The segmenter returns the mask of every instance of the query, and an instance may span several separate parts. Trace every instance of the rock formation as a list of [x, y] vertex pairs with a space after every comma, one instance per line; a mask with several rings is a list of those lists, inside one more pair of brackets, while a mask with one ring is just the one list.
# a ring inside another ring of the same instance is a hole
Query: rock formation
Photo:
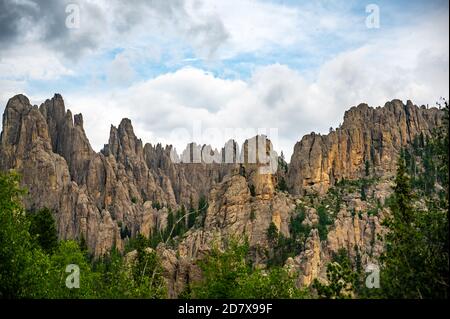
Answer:
[[[23, 183], [30, 193], [25, 202], [26, 209], [51, 208], [55, 213], [60, 238], [85, 238], [90, 249], [97, 255], [104, 253], [114, 245], [121, 248], [123, 244], [119, 228], [127, 228], [133, 237], [139, 232], [149, 234], [154, 227], [164, 225], [167, 209], [154, 209], [161, 206], [175, 209], [181, 205], [186, 206], [197, 203], [200, 197], [209, 197], [210, 190], [228, 174], [240, 170], [236, 160], [240, 155], [236, 153], [233, 158], [235, 162], [223, 164], [218, 163], [208, 164], [202, 161], [185, 163], [176, 163], [171, 158], [172, 146], [144, 144], [136, 137], [130, 119], [123, 119], [118, 127], [111, 126], [109, 141], [98, 154], [93, 150], [84, 132], [82, 114], [73, 116], [70, 110], [66, 111], [63, 99], [58, 93], [51, 100], [47, 100], [39, 107], [31, 105], [27, 97], [19, 94], [9, 100], [4, 113], [0, 152], [0, 170], [16, 169], [23, 175]], [[208, 147], [191, 144], [188, 149], [198, 148], [200, 153]], [[230, 141], [233, 150], [237, 148], [235, 141]], [[104, 222], [109, 225], [99, 227]]]
[[312, 191], [323, 193], [338, 180], [344, 179], [355, 179], [364, 176], [366, 162], [375, 173], [380, 176], [390, 174], [395, 171], [398, 155], [401, 148], [411, 142], [419, 133], [428, 134], [440, 122], [441, 112], [436, 108], [415, 107], [410, 100], [405, 105], [399, 100], [394, 100], [386, 103], [384, 107], [371, 108], [366, 104], [361, 104], [345, 112], [343, 124], [338, 128], [327, 135], [322, 135], [313, 133], [305, 136], [295, 145], [288, 172], [288, 185], [293, 194], [303, 194]]
[[[30, 210], [48, 207], [54, 211], [60, 239], [85, 239], [91, 252], [98, 256], [108, 252], [113, 246], [122, 249], [128, 236], [132, 237], [139, 233], [149, 237], [154, 229], [160, 230], [166, 228], [169, 209], [176, 209], [182, 206], [196, 205], [202, 196], [208, 199], [208, 208], [202, 227], [191, 228], [181, 238], [177, 238], [175, 248], [161, 243], [156, 250], [162, 261], [171, 297], [176, 297], [188, 283], [201, 277], [196, 261], [206, 256], [214, 244], [222, 245], [231, 237], [244, 235], [248, 238], [254, 263], [264, 265], [269, 247], [267, 230], [272, 221], [282, 236], [291, 237], [289, 226], [291, 218], [296, 216], [299, 203], [306, 209], [305, 223], [311, 227], [301, 253], [286, 262], [300, 272], [299, 283], [308, 286], [314, 278], [324, 275], [325, 266], [339, 249], [345, 248], [354, 259], [357, 253], [364, 265], [381, 253], [382, 247], [376, 236], [384, 232], [381, 222], [387, 211], [368, 214], [377, 202], [382, 201], [390, 194], [389, 177], [394, 172], [399, 151], [419, 134], [428, 134], [442, 120], [439, 109], [414, 106], [409, 100], [405, 106], [399, 99], [388, 102], [384, 107], [372, 108], [362, 104], [347, 111], [342, 125], [327, 135], [314, 134], [306, 135], [296, 145], [289, 165], [279, 161], [271, 143], [259, 135], [244, 142], [240, 152], [236, 141], [229, 141], [220, 152], [213, 151], [210, 146], [192, 144], [175, 160], [172, 146], [144, 144], [136, 137], [130, 119], [123, 119], [118, 127], [111, 126], [109, 141], [99, 153], [93, 150], [83, 129], [83, 118], [81, 114], [73, 116], [65, 107], [62, 97], [57, 94], [39, 107], [31, 105], [27, 97], [18, 94], [9, 100], [3, 115], [3, 129], [0, 139], [0, 171], [14, 169], [21, 173], [23, 184], [30, 193], [24, 200], [25, 207]], [[366, 175], [368, 171], [380, 180], [369, 188], [374, 202], [362, 200], [358, 192], [348, 190], [339, 210], [335, 212], [327, 211], [332, 221], [325, 239], [321, 240], [317, 227], [319, 220], [317, 209], [318, 199], [323, 200], [327, 190], [342, 179], [355, 180]], [[280, 178], [286, 179], [290, 192], [278, 191], [277, 185]], [[197, 154], [205, 154], [226, 163], [207, 163]], [[311, 199], [311, 204], [304, 204], [307, 198]], [[305, 196], [317, 194], [315, 199]], [[283, 164], [277, 171], [277, 163]]]

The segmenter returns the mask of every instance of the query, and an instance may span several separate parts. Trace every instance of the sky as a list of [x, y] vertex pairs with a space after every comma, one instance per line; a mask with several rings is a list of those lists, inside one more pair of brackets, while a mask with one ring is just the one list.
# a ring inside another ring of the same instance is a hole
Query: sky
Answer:
[[311, 131], [324, 134], [341, 124], [345, 110], [364, 102], [375, 107], [393, 99], [411, 100], [418, 105], [434, 105], [441, 97], [449, 97], [449, 1], [339, 1], [331, 0], [307, 1], [285, 0], [112, 0], [86, 1], [44, 0], [0, 0], [0, 109], [2, 113], [9, 98], [20, 93], [27, 95], [32, 103], [38, 105], [56, 93], [61, 94], [72, 113], [83, 113], [86, 133], [94, 149], [99, 151], [108, 140], [111, 123], [116, 126], [124, 116], [131, 119], [137, 136], [145, 142], [174, 145], [179, 152], [191, 141], [222, 147], [228, 139], [235, 138], [240, 143], [258, 133], [268, 134], [278, 152], [282, 150], [289, 162], [295, 143]]

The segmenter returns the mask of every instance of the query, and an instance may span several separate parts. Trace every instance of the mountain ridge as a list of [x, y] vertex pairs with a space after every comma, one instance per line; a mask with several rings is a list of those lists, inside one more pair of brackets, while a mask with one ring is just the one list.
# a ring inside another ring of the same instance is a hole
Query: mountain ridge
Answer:
[[[366, 187], [379, 202], [389, 195], [389, 180], [383, 180], [393, 174], [400, 149], [413, 142], [413, 137], [419, 134], [427, 135], [441, 122], [441, 112], [436, 108], [417, 107], [409, 100], [405, 105], [399, 100], [388, 101], [384, 107], [372, 108], [363, 103], [345, 112], [343, 125], [325, 135], [312, 133], [304, 136], [295, 146], [290, 165], [279, 165], [276, 173], [261, 173], [260, 167], [268, 164], [250, 162], [222, 164], [190, 163], [172, 163], [170, 145], [143, 143], [135, 134], [130, 119], [123, 119], [117, 127], [111, 125], [109, 141], [99, 153], [93, 150], [83, 128], [83, 116], [66, 111], [62, 95], [56, 95], [39, 106], [32, 106], [25, 95], [16, 95], [8, 101], [3, 117], [3, 128], [0, 137], [0, 170], [14, 169], [23, 175], [22, 182], [31, 195], [24, 199], [25, 208], [32, 211], [46, 206], [53, 211], [60, 239], [85, 239], [89, 249], [96, 257], [105, 254], [115, 247], [122, 251], [129, 240], [139, 234], [147, 237], [167, 227], [169, 215], [180, 207], [193, 208], [205, 197], [208, 204], [202, 226], [188, 229], [174, 248], [161, 243], [158, 248], [169, 284], [171, 297], [176, 297], [186, 284], [185, 277], [189, 273], [193, 279], [200, 272], [193, 262], [208, 252], [214, 240], [222, 241], [236, 235], [246, 235], [254, 252], [254, 263], [261, 264], [267, 263], [267, 256], [261, 252], [269, 248], [266, 231], [272, 222], [280, 233], [290, 238], [290, 220], [296, 216], [299, 205], [304, 206], [306, 197], [315, 194], [326, 197], [327, 190], [341, 180], [357, 180], [369, 174], [374, 178], [383, 178], [379, 184]], [[353, 194], [347, 198], [343, 209], [333, 213], [334, 221], [326, 235], [314, 229], [307, 235], [304, 252], [286, 262], [301, 271], [300, 284], [307, 285], [324, 271], [323, 267], [333, 253], [344, 246], [351, 252], [356, 246], [365, 264], [382, 251], [380, 244], [372, 239], [384, 231], [380, 222], [386, 212], [381, 211], [379, 216], [364, 215], [360, 220], [351, 212], [368, 210], [372, 204]], [[319, 221], [318, 207], [306, 208], [304, 223], [315, 227]], [[240, 148], [244, 159], [248, 159], [250, 138]], [[239, 148], [236, 142], [231, 141], [230, 147], [237, 159]], [[274, 150], [270, 140], [263, 151], [269, 154]], [[205, 147], [191, 143], [191, 152]], [[283, 179], [287, 184], [287, 190], [279, 188]]]

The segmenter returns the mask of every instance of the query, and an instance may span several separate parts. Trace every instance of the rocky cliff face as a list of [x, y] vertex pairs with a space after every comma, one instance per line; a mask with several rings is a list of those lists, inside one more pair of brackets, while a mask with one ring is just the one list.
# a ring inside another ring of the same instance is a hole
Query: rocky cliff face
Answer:
[[[164, 268], [166, 269], [169, 286], [169, 291], [172, 297], [178, 296], [188, 282], [200, 278], [200, 271], [196, 265], [196, 261], [206, 256], [213, 246], [223, 247], [230, 238], [238, 239], [245, 236], [248, 240], [255, 264], [264, 264], [267, 260], [266, 251], [269, 247], [267, 236], [267, 230], [271, 222], [274, 222], [278, 230], [285, 236], [289, 236], [289, 220], [295, 208], [295, 203], [292, 197], [285, 193], [274, 193], [270, 198], [262, 194], [251, 195], [248, 180], [243, 176], [238, 174], [228, 176], [211, 190], [209, 204], [205, 220], [204, 227], [190, 230], [181, 239], [175, 250], [164, 245], [159, 245], [158, 249], [163, 261]], [[185, 273], [190, 273], [191, 277], [187, 281]]]
[[72, 116], [70, 109], [66, 111], [62, 97], [57, 94], [50, 100], [46, 100], [40, 107], [31, 105], [27, 97], [19, 94], [9, 100], [4, 113], [0, 152], [0, 169], [4, 170], [15, 169], [23, 175], [23, 182], [30, 194], [25, 201], [26, 209], [37, 209], [45, 206], [54, 209], [60, 238], [85, 238], [90, 249], [97, 255], [104, 253], [114, 245], [120, 248], [124, 245], [120, 233], [119, 225], [130, 230], [132, 237], [141, 230], [146, 234], [156, 225], [163, 225], [162, 220], [167, 213], [167, 208], [157, 212], [152, 203], [174, 208], [181, 204], [188, 205], [191, 200], [195, 202], [203, 195], [208, 195], [210, 186], [222, 179], [228, 168], [210, 167], [205, 164], [174, 164], [170, 159], [170, 147], [144, 145], [135, 135], [130, 120], [124, 118], [118, 127], [111, 126], [109, 142], [99, 154], [93, 151], [83, 129], [83, 119], [81, 114]]
[[[200, 197], [209, 197], [210, 190], [231, 172], [239, 172], [239, 164], [234, 163], [222, 164], [208, 164], [202, 161], [174, 162], [171, 157], [172, 147], [168, 146], [145, 144], [136, 137], [130, 119], [123, 119], [118, 127], [111, 126], [109, 141], [99, 153], [94, 152], [85, 134], [83, 126], [83, 118], [81, 114], [73, 116], [70, 110], [66, 111], [63, 99], [58, 93], [51, 100], [47, 100], [39, 107], [31, 105], [27, 97], [19, 94], [9, 100], [4, 113], [0, 152], [0, 170], [17, 169], [23, 176], [23, 183], [31, 194], [25, 201], [26, 209], [38, 209], [45, 206], [54, 210], [59, 227], [60, 238], [85, 238], [90, 249], [97, 255], [104, 253], [114, 246], [123, 247], [123, 238], [118, 233], [125, 228], [134, 236], [139, 232], [148, 235], [155, 226], [164, 227], [168, 208], [175, 209], [181, 205], [188, 206], [197, 203]], [[208, 147], [192, 144], [187, 148], [192, 152], [201, 152]], [[226, 144], [234, 149], [238, 148], [233, 140]], [[234, 154], [235, 163], [239, 155]], [[255, 185], [262, 184], [255, 181]]]
[[259, 267], [265, 267], [271, 247], [268, 240], [267, 231], [271, 223], [274, 223], [280, 234], [288, 238], [292, 236], [290, 226], [291, 218], [298, 215], [297, 207], [303, 206], [307, 215], [302, 224], [309, 225], [311, 229], [307, 235], [301, 251], [297, 256], [287, 259], [286, 265], [299, 273], [298, 284], [304, 286], [310, 285], [314, 279], [326, 277], [326, 266], [341, 249], [346, 249], [351, 260], [359, 259], [362, 267], [374, 262], [381, 252], [383, 246], [377, 236], [385, 234], [385, 229], [380, 224], [389, 211], [381, 209], [375, 213], [371, 213], [379, 200], [383, 200], [390, 192], [391, 181], [385, 180], [371, 186], [367, 189], [374, 197], [369, 201], [362, 201], [358, 190], [346, 190], [347, 195], [343, 198], [338, 212], [334, 212], [330, 205], [325, 206], [327, 213], [332, 221], [325, 238], [320, 239], [318, 227], [320, 221], [316, 207], [320, 206], [323, 199], [317, 196], [312, 203], [306, 203], [303, 197], [282, 192], [275, 192], [270, 198], [260, 195], [252, 196], [249, 187], [249, 181], [243, 176], [236, 174], [225, 178], [223, 182], [212, 188], [204, 227], [190, 230], [179, 239], [175, 248], [162, 244], [158, 246], [158, 253], [162, 258], [171, 297], [175, 297], [191, 282], [202, 277], [196, 262], [208, 255], [213, 246], [224, 247], [230, 238], [247, 237], [253, 263]]
[[295, 145], [288, 172], [288, 185], [293, 194], [303, 194], [313, 191], [323, 193], [338, 180], [344, 179], [355, 179], [363, 176], [365, 172], [365, 162], [379, 176], [390, 174], [395, 171], [397, 159], [401, 148], [412, 141], [417, 134], [428, 134], [440, 121], [440, 111], [435, 108], [430, 109], [414, 106], [410, 100], [405, 105], [399, 100], [394, 100], [386, 103], [384, 107], [371, 108], [366, 104], [361, 104], [345, 112], [343, 124], [338, 128], [327, 135], [311, 134], [305, 136]]
[[[297, 146], [288, 173], [291, 182], [297, 172], [302, 180], [300, 184], [292, 183], [291, 188], [300, 190], [291, 194], [275, 190], [277, 177], [283, 174], [254, 174], [258, 166], [246, 165], [244, 173], [231, 175], [212, 188], [204, 228], [188, 231], [175, 250], [161, 245], [159, 249], [161, 256], [173, 256], [164, 259], [172, 297], [177, 296], [188, 282], [200, 278], [200, 271], [194, 262], [206, 255], [214, 244], [223, 245], [229, 237], [243, 235], [248, 238], [255, 265], [263, 265], [267, 260], [267, 250], [270, 249], [267, 237], [267, 229], [272, 221], [284, 237], [291, 237], [289, 226], [291, 218], [297, 215], [296, 209], [299, 205], [305, 208], [306, 218], [302, 223], [311, 227], [300, 254], [285, 261], [287, 266], [299, 272], [298, 285], [310, 285], [316, 277], [326, 278], [326, 266], [341, 249], [345, 249], [352, 260], [358, 260], [363, 268], [376, 261], [383, 248], [383, 244], [378, 238], [386, 232], [381, 222], [390, 212], [381, 206], [392, 191], [392, 178], [400, 149], [412, 141], [417, 134], [428, 134], [440, 121], [440, 112], [436, 109], [419, 108], [408, 102], [406, 106], [395, 100], [382, 108], [373, 109], [363, 104], [347, 112], [341, 129], [324, 137], [317, 135], [306, 136]], [[369, 161], [369, 175], [373, 182], [365, 190], [369, 198], [362, 198], [360, 188], [353, 186], [335, 186], [341, 194], [339, 209], [334, 208], [335, 202], [328, 202], [333, 195], [326, 192], [340, 179], [356, 180], [367, 175], [365, 161]], [[324, 208], [331, 221], [324, 239], [320, 237], [318, 228], [320, 221], [318, 210], [319, 205]], [[321, 178], [307, 179], [318, 166]], [[324, 174], [325, 167], [329, 167], [332, 174]], [[186, 273], [196, 274], [187, 279]], [[257, 185], [252, 194], [251, 185]], [[303, 190], [307, 190], [308, 196], [304, 196]]]
[[[94, 253], [99, 254], [103, 253], [115, 245], [120, 249], [122, 245], [117, 224], [112, 220], [110, 212], [97, 206], [85, 186], [78, 184], [70, 175], [70, 167], [79, 167], [77, 160], [84, 161], [82, 152], [72, 157], [73, 153], [70, 149], [78, 147], [71, 142], [83, 142], [84, 133], [81, 126], [74, 127], [71, 114], [64, 111], [64, 107], [60, 103], [60, 96], [55, 96], [53, 102], [48, 101], [41, 106], [42, 113], [36, 106], [31, 106], [28, 100], [25, 96], [20, 95], [13, 98], [8, 102], [3, 118], [3, 130], [1, 136], [0, 159], [0, 166], [2, 170], [15, 169], [22, 174], [22, 181], [30, 193], [25, 199], [25, 206], [29, 209], [37, 209], [43, 207], [51, 208], [57, 213], [55, 217], [60, 238], [79, 238], [83, 236]], [[50, 116], [52, 120], [48, 125], [46, 116], [55, 111], [55, 118]], [[62, 138], [59, 130], [68, 132], [67, 137]], [[80, 171], [76, 176], [82, 179], [85, 173]], [[62, 155], [69, 155], [70, 161], [66, 160]], [[55, 107], [52, 111], [48, 112], [51, 105]], [[68, 139], [76, 135], [73, 141]], [[90, 146], [84, 149], [90, 152]]]
[[[123, 119], [118, 127], [111, 126], [109, 141], [99, 153], [93, 151], [84, 131], [82, 114], [72, 116], [70, 110], [66, 111], [62, 97], [58, 94], [38, 107], [32, 106], [26, 96], [18, 95], [9, 100], [3, 116], [3, 129], [0, 139], [0, 170], [14, 169], [21, 173], [24, 186], [30, 191], [24, 205], [30, 210], [48, 207], [54, 211], [60, 239], [85, 237], [89, 249], [97, 256], [107, 253], [113, 246], [122, 249], [128, 235], [135, 236], [138, 232], [148, 237], [155, 228], [162, 229], [166, 227], [168, 210], [197, 203], [202, 195], [208, 199], [208, 207], [203, 226], [192, 228], [180, 238], [176, 238], [176, 247], [159, 244], [157, 251], [162, 261], [171, 297], [176, 297], [188, 283], [199, 278], [201, 273], [195, 262], [208, 254], [214, 244], [223, 245], [229, 237], [245, 235], [248, 239], [255, 264], [264, 265], [269, 247], [267, 231], [272, 221], [282, 236], [290, 237], [290, 219], [298, 215], [298, 206], [305, 210], [306, 217], [303, 223], [311, 227], [299, 254], [287, 260], [287, 264], [300, 272], [299, 284], [309, 285], [314, 278], [324, 276], [326, 265], [340, 248], [345, 248], [353, 258], [358, 257], [364, 265], [372, 261], [382, 251], [382, 245], [376, 238], [384, 232], [381, 221], [388, 212], [377, 207], [390, 193], [390, 175], [394, 172], [399, 150], [412, 141], [417, 134], [428, 134], [441, 120], [440, 110], [415, 107], [409, 100], [405, 106], [398, 99], [388, 103], [382, 108], [372, 108], [362, 104], [347, 111], [342, 126], [327, 135], [309, 134], [296, 144], [287, 172], [284, 166], [276, 170], [277, 157], [270, 142], [263, 144], [260, 136], [247, 140], [240, 151], [236, 142], [229, 141], [217, 156], [209, 146], [190, 144], [179, 161], [174, 161], [172, 146], [144, 144], [135, 136], [130, 119]], [[371, 200], [362, 198], [357, 189], [341, 189], [340, 207], [336, 208], [329, 191], [340, 179], [355, 180], [368, 174], [377, 181], [366, 188]], [[211, 163], [194, 160], [195, 155], [204, 152], [212, 156], [228, 157], [227, 164]], [[320, 221], [318, 210], [321, 205], [331, 221], [324, 237], [319, 234], [318, 225]], [[277, 185], [280, 178], [287, 180], [291, 193], [279, 191]]]

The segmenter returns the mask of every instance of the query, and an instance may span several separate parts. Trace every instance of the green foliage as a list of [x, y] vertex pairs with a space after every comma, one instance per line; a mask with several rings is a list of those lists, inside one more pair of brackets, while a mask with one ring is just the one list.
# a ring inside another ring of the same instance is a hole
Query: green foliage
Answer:
[[[60, 242], [56, 251], [50, 257], [49, 282], [49, 288], [47, 298], [96, 298], [101, 297], [98, 287], [99, 283], [99, 275], [93, 272], [85, 254], [80, 248], [77, 242], [70, 240]], [[79, 266], [80, 272], [80, 288], [74, 288], [70, 289], [66, 287], [66, 277], [70, 274], [66, 271], [66, 267], [71, 264]]]
[[[321, 206], [327, 207], [329, 219], [335, 217], [339, 212], [341, 208], [343, 201], [343, 195], [354, 194], [359, 193], [361, 200], [370, 202], [375, 201], [374, 198], [369, 196], [368, 192], [370, 186], [376, 183], [380, 179], [370, 175], [370, 165], [367, 160], [365, 166], [367, 174], [369, 175], [362, 178], [354, 180], [348, 180], [344, 178], [336, 182], [336, 184], [328, 190], [327, 194], [321, 199]], [[321, 229], [323, 235], [325, 235], [326, 231], [325, 227], [322, 226]], [[379, 210], [370, 208], [372, 209], [371, 214], [375, 214]], [[355, 211], [352, 215], [356, 215]]]
[[192, 284], [190, 289], [189, 297], [194, 298], [256, 298], [260, 299], [275, 298], [302, 298], [306, 297], [306, 292], [296, 287], [295, 282], [295, 275], [289, 273], [286, 269], [278, 267], [266, 271], [259, 269], [253, 269], [248, 257], [249, 250], [247, 242], [241, 243], [236, 240], [231, 240], [223, 252], [216, 245], [211, 253], [203, 260], [199, 264], [202, 270], [203, 276], [203, 280]]
[[443, 186], [443, 195], [444, 203], [443, 207], [448, 206], [449, 190], [449, 151], [450, 147], [449, 142], [449, 106], [448, 101], [444, 100], [442, 105], [438, 103], [440, 109], [442, 109], [444, 114], [443, 117], [442, 125], [437, 128], [433, 134], [432, 144], [434, 149], [436, 158], [435, 159], [436, 165], [437, 179], [439, 183]]
[[379, 207], [377, 206], [375, 207], [374, 207], [368, 210], [367, 211], [368, 216], [378, 216], [379, 212]]
[[167, 223], [166, 230], [168, 232], [168, 236], [175, 224], [175, 217], [171, 209], [169, 208], [167, 219]]
[[322, 205], [318, 207], [317, 212], [319, 217], [319, 221], [318, 228], [319, 236], [322, 241], [327, 239], [328, 231], [328, 225], [332, 225], [332, 221], [329, 217], [329, 214], [325, 207]]
[[188, 222], [188, 229], [194, 227], [198, 214], [194, 207], [192, 196], [191, 196], [190, 200]]
[[340, 248], [338, 251], [332, 254], [332, 262], [336, 262], [340, 264], [341, 265], [351, 265], [350, 258], [349, 260], [349, 255], [347, 249], [343, 248]]
[[56, 248], [58, 244], [57, 237], [57, 233], [55, 221], [51, 210], [47, 208], [43, 208], [36, 212], [32, 212], [27, 215], [30, 221], [30, 225], [29, 232], [46, 252], [50, 253]]
[[[449, 157], [448, 121], [449, 115], [448, 102], [444, 100], [444, 105], [438, 105], [443, 113], [443, 123], [429, 135], [421, 134], [415, 137], [411, 148], [406, 148], [401, 152], [395, 183], [394, 193], [385, 203], [392, 210], [392, 216], [384, 222], [390, 228], [385, 240], [385, 252], [380, 259], [382, 265], [381, 280], [382, 290], [380, 296], [388, 298], [448, 298], [447, 289], [449, 284], [448, 251], [448, 173]], [[420, 200], [421, 204], [417, 205]]]
[[274, 223], [275, 222], [271, 222], [268, 228], [266, 233], [269, 244], [274, 245], [278, 240], [278, 229]]
[[[191, 207], [189, 212], [186, 212], [186, 209], [183, 205], [173, 213], [171, 208], [168, 209], [167, 224], [164, 229], [159, 229], [155, 226], [152, 230], [148, 239], [139, 235], [134, 238], [130, 238], [125, 248], [125, 251], [129, 252], [138, 248], [138, 246], [142, 244], [141, 242], [145, 242], [144, 245], [148, 247], [155, 248], [161, 243], [164, 243], [170, 246], [174, 246], [190, 228], [195, 226], [195, 222], [197, 222], [201, 219], [203, 214], [206, 214], [207, 203], [204, 199], [200, 201], [201, 210], [195, 210]], [[192, 215], [197, 219], [189, 219]]]
[[256, 192], [255, 187], [253, 184], [250, 184], [249, 187], [250, 193], [252, 197], [255, 197], [256, 196]]
[[20, 202], [20, 198], [26, 192], [19, 186], [20, 176], [13, 172], [6, 174], [0, 173], [0, 297], [5, 298], [13, 298], [23, 296], [25, 292], [26, 287], [34, 286], [33, 274], [29, 271], [33, 264], [33, 257], [35, 250], [31, 236], [28, 231], [29, 227], [29, 221], [26, 217]]
[[208, 203], [207, 199], [203, 196], [201, 196], [199, 200], [197, 212], [199, 220], [199, 226], [202, 227], [203, 227], [205, 222], [207, 210], [208, 210]]
[[322, 200], [322, 205], [326, 203], [327, 204], [331, 207], [332, 207], [332, 214], [337, 215], [341, 208], [343, 202], [342, 198], [345, 192], [344, 191], [343, 186], [342, 188], [338, 182], [337, 184], [332, 187], [330, 187], [326, 195]]
[[173, 237], [180, 236], [186, 232], [187, 230], [187, 225], [186, 220], [187, 222], [186, 215], [187, 213], [185, 208], [183, 204], [179, 210], [177, 210], [176, 217], [176, 224], [174, 229], [174, 233], [172, 235]]
[[366, 190], [367, 186], [366, 183], [363, 183], [362, 187], [361, 185], [361, 189], [360, 193], [361, 199], [362, 201], [366, 201], [367, 199]]
[[254, 220], [256, 220], [256, 214], [255, 210], [252, 209], [250, 213], [250, 219], [253, 223]]
[[449, 180], [448, 182], [449, 148], [448, 128], [449, 111], [448, 102], [444, 100], [444, 106], [438, 104], [443, 113], [442, 124], [433, 130], [430, 136], [426, 136], [422, 133], [414, 138], [412, 148], [407, 148], [403, 151], [403, 155], [408, 174], [411, 176], [411, 186], [419, 193], [423, 196], [434, 197], [436, 205], [441, 208], [448, 206], [448, 196]]
[[370, 165], [369, 161], [366, 160], [365, 163], [365, 175], [367, 178], [370, 174]]
[[312, 227], [302, 224], [306, 216], [304, 209], [305, 208], [297, 207], [295, 216], [291, 216], [289, 227], [289, 238], [279, 232], [275, 224], [272, 222], [267, 230], [267, 237], [270, 247], [268, 259], [267, 263], [268, 267], [272, 267], [283, 266], [288, 257], [293, 257], [299, 254], [303, 249], [307, 238]]
[[[140, 238], [137, 242], [137, 262], [131, 266], [116, 250], [96, 262], [91, 263], [87, 249], [83, 248], [84, 237], [81, 237], [80, 244], [72, 240], [65, 240], [55, 244], [55, 232], [54, 221], [50, 210], [43, 209], [26, 216], [21, 203], [21, 197], [25, 192], [19, 185], [20, 177], [14, 173], [0, 173], [0, 298], [159, 298], [167, 296], [159, 260], [154, 252], [145, 250], [145, 242]], [[66, 285], [66, 279], [71, 273], [66, 272], [67, 266], [72, 264], [79, 266], [80, 287], [69, 289]]]
[[101, 298], [167, 298], [167, 291], [162, 274], [162, 268], [159, 260], [154, 250], [147, 248], [148, 241], [142, 235], [138, 235], [135, 242], [136, 248], [132, 257], [127, 260], [116, 250], [112, 250], [110, 254], [105, 256], [94, 264], [95, 272], [99, 274], [101, 286], [97, 288], [101, 291]]
[[410, 181], [409, 177], [406, 172], [405, 162], [403, 157], [400, 157], [398, 163], [397, 174], [395, 179], [394, 194], [394, 201], [392, 207], [394, 217], [399, 220], [408, 224], [411, 222], [412, 214], [412, 202], [411, 200], [413, 196], [411, 188]]
[[120, 227], [120, 233], [121, 239], [130, 238], [131, 238], [131, 229], [130, 231], [128, 227], [126, 224], [124, 228], [122, 224]]
[[380, 259], [381, 265], [381, 297], [392, 298], [447, 298], [449, 280], [448, 251], [448, 214], [447, 210], [431, 209], [423, 212], [413, 206], [414, 196], [412, 191], [410, 179], [407, 173], [404, 154], [399, 159], [393, 197], [390, 203], [391, 205], [392, 216], [384, 221], [389, 230], [385, 238], [385, 250]]
[[162, 206], [159, 202], [155, 201], [153, 202], [152, 203], [152, 208], [158, 210], [162, 209], [163, 208], [163, 204]]
[[248, 251], [248, 244], [246, 243], [241, 245], [236, 242], [232, 242], [229, 247], [225, 252], [221, 252], [218, 247], [214, 247], [213, 251], [207, 256], [205, 260], [201, 261], [199, 265], [203, 272], [204, 282], [192, 286], [192, 295], [197, 298], [229, 298], [232, 296], [236, 295], [237, 286], [239, 285], [240, 278], [245, 277], [249, 272], [249, 266], [245, 258]]
[[304, 209], [305, 208], [301, 208], [297, 207], [297, 215], [295, 216], [291, 216], [289, 227], [290, 235], [296, 242], [300, 243], [304, 243], [308, 236], [311, 230], [311, 226], [305, 225], [303, 223], [306, 217], [306, 213]]
[[136, 251], [137, 255], [131, 268], [132, 278], [132, 287], [131, 291], [134, 297], [143, 298], [162, 298], [167, 294], [166, 289], [162, 275], [162, 268], [155, 251], [147, 249], [146, 240], [141, 234], [139, 237]]
[[285, 173], [289, 172], [288, 171], [288, 165], [286, 161], [285, 162], [285, 157], [283, 151], [281, 151], [281, 153], [279, 157], [278, 158], [278, 167]]
[[360, 192], [363, 187], [366, 189], [370, 186], [376, 183], [379, 179], [380, 178], [374, 177], [366, 177], [362, 178], [353, 180], [350, 180], [343, 178], [335, 184], [335, 187], [340, 189], [342, 193], [354, 193], [359, 191]]
[[317, 291], [317, 295], [321, 298], [334, 299], [342, 299], [351, 298], [354, 293], [354, 289], [357, 279], [357, 273], [352, 270], [351, 264], [346, 249], [339, 251], [334, 257], [332, 262], [327, 265], [327, 283], [322, 283], [316, 278], [311, 286]]
[[98, 284], [97, 289], [101, 298], [113, 299], [120, 298], [126, 298], [139, 297], [134, 294], [134, 287], [133, 282], [131, 279], [131, 272], [123, 257], [117, 249], [113, 249], [110, 253], [102, 257], [93, 264], [93, 270], [98, 276]]
[[251, 271], [252, 272], [242, 279], [240, 287], [236, 295], [236, 298], [254, 299], [299, 299], [308, 298], [308, 295], [305, 289], [296, 288], [296, 273], [290, 274], [285, 268], [279, 267], [275, 267], [265, 271], [259, 269]]
[[284, 177], [281, 177], [277, 185], [277, 190], [283, 192], [288, 192], [288, 187]]

